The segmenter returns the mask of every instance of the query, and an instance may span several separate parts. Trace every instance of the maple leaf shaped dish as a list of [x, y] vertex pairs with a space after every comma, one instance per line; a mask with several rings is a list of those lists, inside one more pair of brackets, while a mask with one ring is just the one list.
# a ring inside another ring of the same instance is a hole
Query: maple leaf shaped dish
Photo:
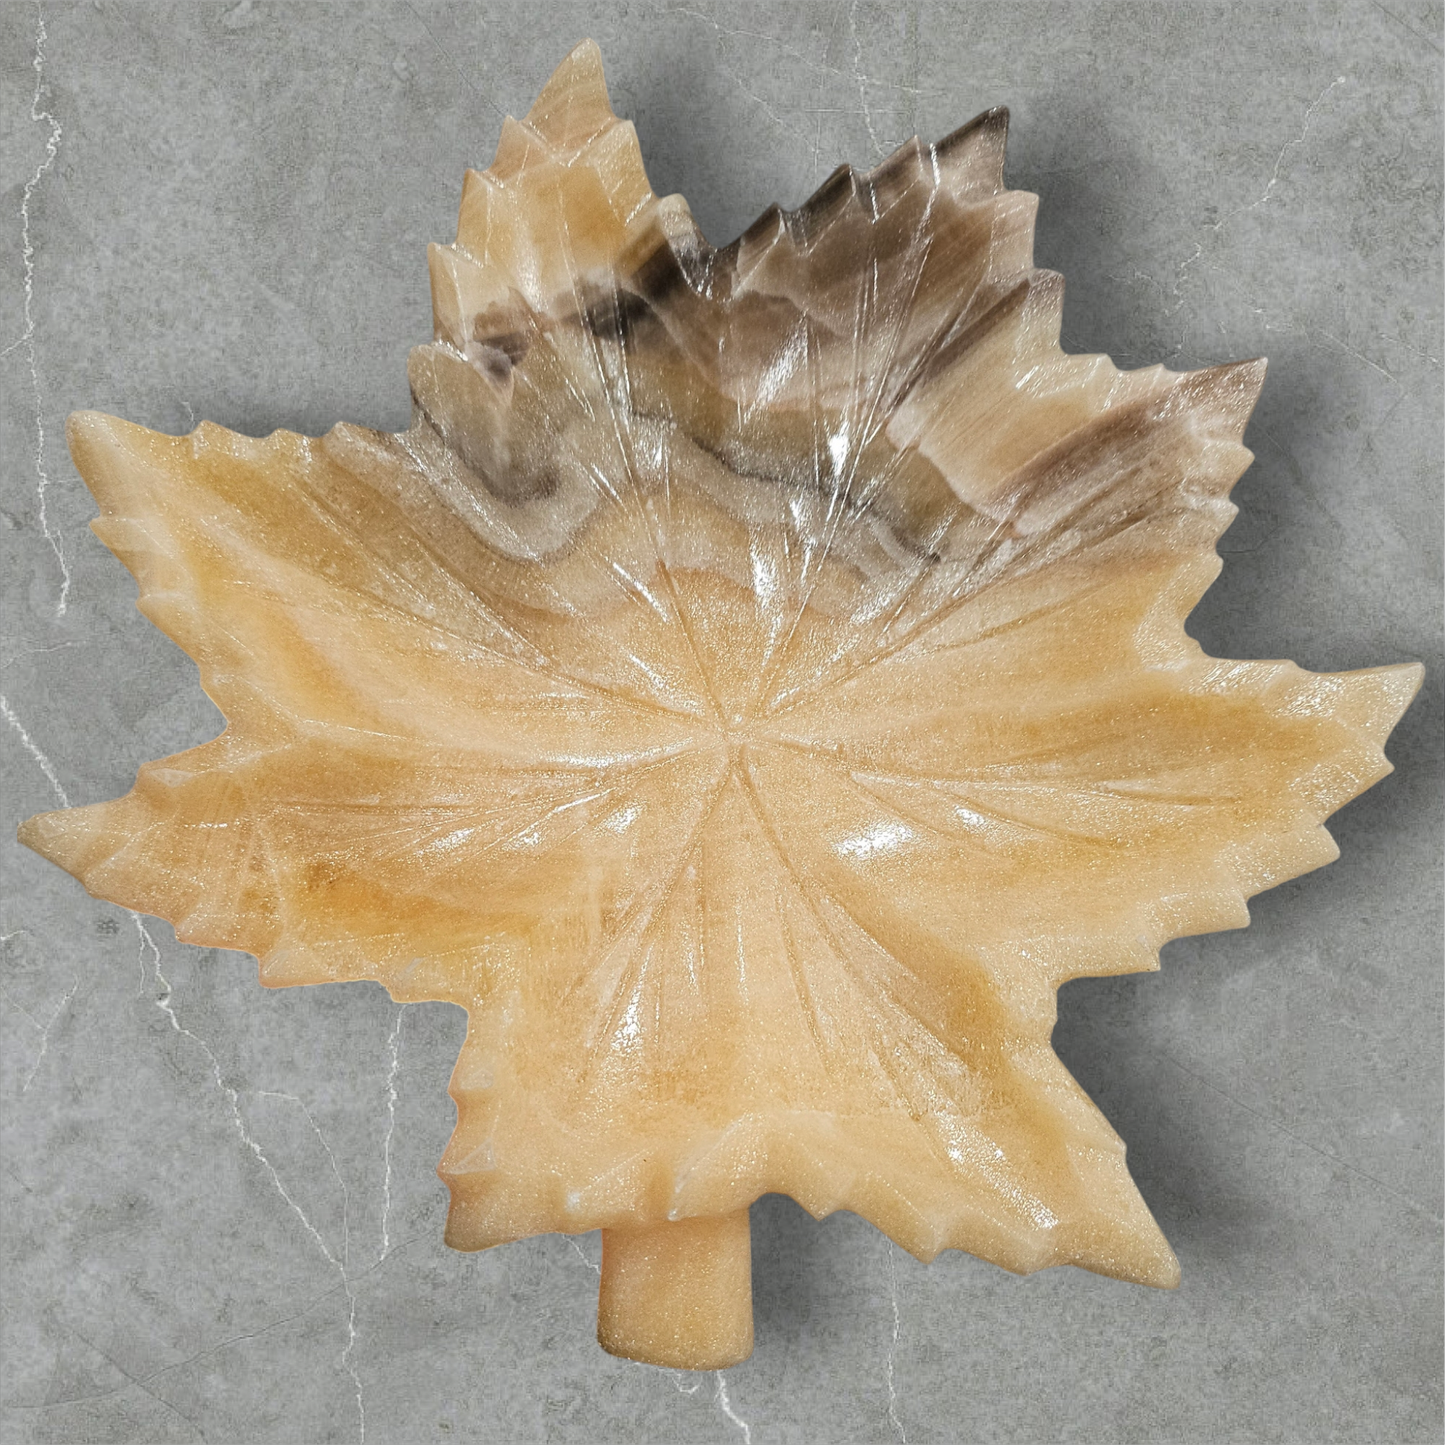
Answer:
[[1020, 1272], [1063, 1263], [1168, 1288], [1179, 1266], [1126, 1172], [1123, 1145], [1050, 1049], [1057, 987], [1068, 978], [1155, 968], [1166, 939], [1247, 924], [1246, 897], [1336, 856], [1322, 820], [1389, 770], [1381, 746], [1421, 681], [1417, 665], [1320, 676], [1283, 662], [1215, 661], [1185, 634], [1184, 619], [1214, 577], [1263, 362], [1178, 374], [1060, 350], [1061, 280], [1031, 266], [1035, 197], [1002, 188], [1006, 115], [990, 111], [937, 145], [908, 144], [867, 176], [842, 166], [797, 212], [769, 211], [732, 246], [709, 247], [680, 199], [651, 194], [632, 126], [613, 115], [590, 41], [564, 61], [523, 123], [507, 119], [492, 169], [467, 175], [456, 245], [430, 250], [436, 341], [411, 353], [414, 424], [399, 436], [341, 424], [319, 440], [281, 432], [255, 441], [207, 424], [177, 439], [90, 412], [70, 418], [72, 455], [103, 510], [94, 530], [139, 579], [141, 611], [191, 654], [228, 725], [214, 741], [145, 767], [125, 798], [31, 818], [20, 837], [106, 899], [172, 920], [182, 940], [255, 953], [267, 986], [377, 978], [400, 1000], [451, 1000], [470, 1020], [451, 1088], [459, 1121], [439, 1169], [452, 1194], [447, 1242], [473, 1250], [545, 1231], [604, 1231], [598, 1337], [614, 1353], [690, 1369], [734, 1364], [752, 1349], [748, 1205], [765, 1192], [787, 1193], [815, 1215], [854, 1210], [922, 1260], [956, 1247]]

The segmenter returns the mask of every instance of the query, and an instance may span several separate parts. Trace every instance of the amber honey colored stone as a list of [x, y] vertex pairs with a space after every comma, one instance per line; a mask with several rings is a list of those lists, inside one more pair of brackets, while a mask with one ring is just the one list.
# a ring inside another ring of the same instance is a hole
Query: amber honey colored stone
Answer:
[[1051, 1052], [1056, 990], [1067, 978], [1153, 969], [1167, 939], [1247, 924], [1246, 898], [1336, 856], [1323, 819], [1389, 771], [1382, 745], [1421, 680], [1416, 665], [1331, 675], [1205, 656], [1183, 622], [1214, 577], [1263, 362], [1178, 374], [1060, 350], [1061, 281], [1031, 265], [1035, 197], [1003, 189], [1005, 114], [990, 111], [935, 146], [912, 142], [867, 175], [843, 167], [798, 211], [771, 210], [729, 247], [709, 246], [680, 198], [652, 195], [632, 127], [612, 114], [594, 45], [569, 55], [523, 122], [507, 119], [491, 170], [467, 174], [456, 243], [430, 251], [436, 337], [410, 355], [413, 425], [397, 436], [342, 423], [323, 437], [244, 438], [207, 423], [177, 439], [91, 412], [70, 418], [72, 456], [102, 509], [94, 530], [138, 578], [141, 611], [191, 655], [228, 725], [214, 741], [144, 767], [125, 798], [31, 818], [20, 836], [105, 899], [171, 920], [182, 940], [255, 953], [268, 987], [375, 978], [399, 1000], [449, 1000], [468, 1010], [469, 1031], [451, 1083], [459, 1121], [439, 1168], [452, 1193], [447, 1242], [476, 1250], [544, 1231], [604, 1231], [598, 1334], [608, 1350], [671, 1367], [722, 1368], [752, 1350], [748, 1205], [765, 1192], [786, 1192], [816, 1216], [855, 1210], [920, 1259], [960, 1248], [1019, 1273], [1058, 1263], [1170, 1288], [1179, 1265], [1125, 1170], [1123, 1144]]

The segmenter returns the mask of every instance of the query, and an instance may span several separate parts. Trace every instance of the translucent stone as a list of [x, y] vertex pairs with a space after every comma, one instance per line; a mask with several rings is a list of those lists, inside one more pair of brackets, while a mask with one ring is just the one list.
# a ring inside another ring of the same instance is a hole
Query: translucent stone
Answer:
[[21, 836], [100, 896], [171, 920], [183, 940], [255, 953], [268, 986], [378, 978], [397, 999], [458, 1002], [471, 1020], [452, 1086], [460, 1117], [440, 1170], [453, 1195], [447, 1241], [474, 1250], [544, 1231], [604, 1230], [600, 1336], [608, 1349], [671, 1366], [722, 1368], [752, 1350], [747, 1206], [766, 1191], [787, 1193], [815, 1215], [854, 1210], [922, 1260], [958, 1248], [1020, 1272], [1060, 1263], [1169, 1288], [1179, 1266], [1126, 1172], [1123, 1145], [1050, 1050], [1057, 987], [1068, 978], [1154, 968], [1166, 939], [1247, 924], [1246, 898], [1336, 856], [1322, 820], [1389, 770], [1381, 746], [1421, 679], [1413, 665], [1334, 675], [1205, 657], [1183, 620], [1213, 579], [1262, 362], [1178, 374], [1061, 352], [1059, 278], [1031, 267], [1034, 198], [1002, 188], [1006, 115], [991, 111], [937, 145], [909, 144], [867, 176], [843, 167], [797, 212], [770, 211], [727, 248], [707, 244], [680, 198], [651, 194], [632, 126], [613, 116], [592, 44], [570, 55], [523, 122], [507, 120], [492, 170], [467, 175], [456, 245], [431, 249], [436, 339], [411, 353], [414, 424], [396, 436], [342, 423], [324, 437], [243, 438], [208, 424], [176, 439], [90, 412], [70, 419], [71, 451], [103, 511], [94, 529], [139, 579], [142, 612], [190, 653], [229, 725], [216, 740], [144, 768], [127, 797], [30, 819]]

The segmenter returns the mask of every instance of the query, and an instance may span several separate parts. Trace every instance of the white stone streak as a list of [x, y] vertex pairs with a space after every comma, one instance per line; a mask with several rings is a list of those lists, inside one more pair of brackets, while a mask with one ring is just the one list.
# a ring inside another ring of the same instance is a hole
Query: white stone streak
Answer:
[[[80, 981], [78, 975], [69, 989], [44, 1021], [38, 1018], [6, 990], [0, 987], [0, 997], [33, 1026], [40, 1035], [39, 1049], [22, 1085], [21, 1094], [27, 1093], [47, 1053], [50, 1030], [73, 999], [78, 989]], [[0, 946], [7, 945], [27, 930], [18, 929], [0, 936]]]
[[30, 110], [30, 120], [48, 127], [44, 156], [23, 188], [20, 210], [23, 273], [23, 331], [17, 343], [25, 352], [30, 375], [35, 413], [35, 469], [37, 476], [38, 515], [42, 531], [54, 554], [61, 574], [61, 585], [56, 608], [56, 616], [65, 615], [71, 578], [60, 533], [50, 523], [46, 499], [50, 481], [45, 465], [46, 440], [35, 338], [36, 326], [33, 307], [35, 270], [33, 245], [30, 232], [30, 206], [37, 187], [55, 162], [63, 132], [61, 124], [49, 110], [43, 108], [45, 47], [48, 37], [42, 10], [37, 3], [34, 62], [35, 84]]
[[[1305, 111], [1298, 133], [1281, 146], [1263, 190], [1256, 199], [1233, 209], [1203, 228], [1207, 237], [1217, 237], [1233, 219], [1262, 207], [1273, 198], [1287, 156], [1302, 145], [1308, 136], [1314, 116], [1336, 88], [1351, 83], [1351, 77], [1341, 75], [1336, 77], [1322, 89]], [[1188, 272], [1205, 257], [1205, 244], [1196, 240], [1192, 253], [1176, 265], [1174, 281], [1169, 291], [1153, 276], [1136, 268], [1131, 279], [1147, 283], [1158, 292], [1167, 317], [1174, 317], [1185, 305], [1184, 288]], [[1170, 360], [1176, 359], [1185, 352], [1182, 326], [1180, 339]], [[1262, 314], [1261, 308], [1254, 307], [1255, 314]], [[1272, 330], [1266, 318], [1265, 330]]]
[[[232, 1123], [243, 1144], [267, 1172], [276, 1191], [296, 1215], [326, 1259], [338, 1271], [348, 1303], [348, 1337], [340, 1363], [355, 1387], [360, 1440], [364, 1445], [366, 1425], [363, 1385], [353, 1359], [357, 1336], [357, 1300], [349, 1272], [349, 1193], [331, 1148], [303, 1101], [293, 1095], [260, 1090], [257, 1096], [284, 1099], [300, 1108], [315, 1132], [343, 1193], [343, 1251], [339, 1259], [282, 1181], [280, 1175], [246, 1125], [238, 1091], [226, 1083], [218, 1059], [207, 1041], [181, 1023], [171, 1002], [173, 991], [161, 967], [161, 952], [139, 912], [129, 911], [140, 941], [140, 959], [143, 977], [148, 952], [155, 985], [155, 1003], [168, 1019], [173, 1030], [197, 1043], [209, 1062], [214, 1081], [229, 1103]], [[396, 1084], [403, 1007], [399, 1010], [390, 1040], [391, 1064], [387, 1083], [389, 1118], [385, 1144], [384, 1208], [382, 1222], [382, 1250], [376, 1264], [389, 1252], [388, 1219], [390, 1200], [391, 1143], [395, 1120]], [[62, 808], [70, 808], [68, 796], [50, 759], [31, 736], [5, 696], [0, 693], [0, 713], [43, 774]], [[40, 1032], [40, 1049], [20, 1091], [26, 1094], [46, 1055], [50, 1031], [72, 1002], [80, 986], [79, 976], [44, 1023], [18, 1004], [14, 1005]]]
[[68, 990], [43, 1023], [12, 999], [7, 999], [40, 1031], [39, 1048], [34, 1061], [22, 1085], [21, 1094], [26, 1094], [39, 1071], [48, 1050], [48, 1043], [51, 1030], [72, 1002], [79, 988], [80, 980], [78, 974]]
[[[232, 1124], [243, 1144], [267, 1172], [278, 1194], [292, 1209], [329, 1263], [338, 1270], [348, 1305], [348, 1339], [340, 1363], [355, 1387], [360, 1441], [364, 1445], [366, 1424], [363, 1387], [352, 1357], [357, 1339], [356, 1318], [357, 1300], [347, 1267], [349, 1252], [349, 1193], [331, 1148], [303, 1101], [293, 1095], [257, 1090], [258, 1096], [280, 1098], [298, 1105], [316, 1133], [343, 1193], [343, 1252], [339, 1259], [282, 1181], [280, 1175], [246, 1125], [238, 1091], [226, 1083], [219, 1061], [208, 1042], [181, 1023], [172, 1004], [172, 988], [162, 970], [160, 950], [139, 913], [128, 909], [139, 938], [142, 973], [148, 952], [155, 985], [155, 1003], [168, 1019], [173, 1030], [196, 1043], [208, 1059], [215, 1084], [228, 1101]], [[5, 696], [0, 693], [0, 713], [39, 768], [62, 807], [70, 808], [68, 796], [51, 761], [31, 736]], [[72, 1002], [81, 982], [78, 975], [56, 1008], [44, 1023], [22, 1008], [15, 1006], [41, 1031], [40, 1050], [20, 1092], [27, 1092], [46, 1054], [50, 1030]], [[394, 1114], [401, 1009], [392, 1033], [392, 1069], [387, 1083], [391, 1112], [386, 1141], [386, 1204], [389, 1208], [390, 1148]], [[384, 1211], [382, 1259], [389, 1250]]]
[[751, 1435], [750, 1426], [736, 1414], [731, 1405], [724, 1372], [720, 1370], [715, 1372], [716, 1386], [715, 1400], [724, 1416], [743, 1433], [744, 1445], [751, 1445]]
[[44, 647], [24, 647], [17, 651], [5, 655], [0, 661], [0, 668], [8, 667], [13, 663], [23, 657], [47, 654], [62, 650], [70, 650], [84, 645], [73, 641], [60, 643]]
[[901, 1330], [901, 1323], [894, 1247], [890, 1241], [885, 1241], [887, 1253], [890, 1299], [892, 1311], [892, 1330], [886, 1358], [886, 1379], [889, 1399], [888, 1410], [889, 1420], [902, 1445], [906, 1445], [906, 1435], [898, 1410], [898, 1395], [895, 1382], [895, 1361]]
[[[791, 124], [761, 96], [748, 86], [744, 80], [723, 62], [722, 42], [730, 38], [749, 39], [762, 42], [769, 50], [799, 61], [807, 68], [817, 71], [831, 70], [825, 64], [815, 61], [789, 46], [779, 37], [760, 32], [723, 26], [714, 16], [686, 7], [676, 7], [670, 13], [697, 20], [713, 29], [718, 48], [717, 65], [719, 70], [781, 130], [808, 145], [812, 153], [812, 169], [816, 171], [820, 144], [816, 124], [814, 138], [810, 141], [798, 127]], [[821, 107], [815, 104], [812, 108], [821, 118]]]
[[592, 1260], [582, 1249], [575, 1236], [567, 1235], [565, 1237], [573, 1250], [585, 1265], [600, 1277], [601, 1271], [600, 1263]]
[[[839, 109], [823, 104], [824, 87], [830, 79], [850, 79], [858, 88], [862, 118], [877, 160], [888, 148], [878, 135], [865, 87], [896, 91], [907, 99], [914, 112], [920, 95], [948, 95], [943, 88], [920, 88], [916, 78], [910, 83], [866, 74], [863, 68], [862, 42], [857, 26], [857, 0], [846, 11], [853, 51], [852, 70], [828, 62], [845, 9], [841, 4], [833, 7], [833, 23], [816, 58], [788, 44], [783, 37], [762, 31], [721, 24], [716, 15], [682, 5], [665, 12], [701, 22], [712, 29], [718, 50], [717, 68], [782, 131], [796, 137], [808, 146], [810, 155], [809, 174], [818, 172], [821, 153], [823, 119]], [[792, 105], [784, 107], [799, 116], [803, 125], [812, 117], [812, 136], [805, 135], [801, 125], [792, 124], [724, 62], [723, 43], [730, 40], [758, 42], [766, 55], [782, 55], [816, 76], [817, 84], [808, 104], [791, 97]]]
[[[1315, 113], [1336, 87], [1350, 83], [1348, 76], [1337, 76], [1320, 93], [1306, 111], [1298, 136], [1284, 144], [1277, 157], [1267, 185], [1259, 198], [1248, 206], [1240, 209], [1245, 211], [1254, 209], [1266, 203], [1271, 197], [1279, 179], [1280, 170], [1286, 155], [1292, 150], [1303, 144]], [[1227, 215], [1224, 220], [1231, 219]]]
[[257, 1097], [273, 1098], [294, 1104], [301, 1110], [325, 1153], [332, 1172], [342, 1192], [343, 1205], [341, 1254], [339, 1259], [330, 1249], [322, 1236], [298, 1205], [284, 1189], [275, 1171], [257, 1150], [259, 1156], [271, 1171], [277, 1187], [288, 1200], [329, 1261], [339, 1272], [344, 1293], [348, 1301], [348, 1341], [341, 1354], [341, 1364], [354, 1385], [359, 1427], [359, 1440], [364, 1444], [366, 1436], [366, 1418], [363, 1386], [352, 1357], [357, 1338], [356, 1319], [357, 1301], [349, 1273], [349, 1192], [330, 1146], [306, 1104], [296, 1095], [267, 1090], [257, 1090]]
[[328, 1262], [338, 1270], [349, 1306], [347, 1343], [341, 1355], [341, 1365], [355, 1386], [361, 1442], [365, 1441], [365, 1409], [361, 1382], [351, 1357], [356, 1339], [356, 1297], [345, 1266], [347, 1242], [349, 1195], [339, 1173], [331, 1150], [304, 1104], [294, 1096], [258, 1091], [259, 1095], [288, 1099], [300, 1106], [321, 1141], [343, 1190], [343, 1256], [338, 1259], [297, 1201], [286, 1188], [278, 1172], [248, 1128], [241, 1110], [239, 1091], [226, 1083], [217, 1057], [207, 1041], [180, 1023], [171, 1002], [172, 989], [161, 969], [160, 952], [138, 914], [131, 913], [143, 940], [151, 948], [156, 992], [155, 1002], [171, 1023], [173, 1030], [195, 1042], [206, 1056], [216, 1085], [228, 1101], [232, 1123], [241, 1141], [267, 1172], [276, 1191], [297, 1216]]
[[862, 47], [857, 25], [858, 0], [853, 0], [848, 12], [848, 24], [854, 52], [854, 79], [857, 86], [862, 115], [873, 152], [872, 159], [876, 160], [887, 152], [880, 140], [876, 131], [867, 94], [867, 80], [862, 71]]
[[324, 1238], [293, 1200], [293, 1207], [329, 1261], [341, 1270], [345, 1270], [349, 1254], [349, 1192], [340, 1173], [333, 1153], [313, 1116], [303, 1101], [295, 1095], [271, 1090], [255, 1090], [255, 1097], [270, 1098], [293, 1104], [302, 1111], [327, 1156], [331, 1170], [341, 1189], [343, 1198], [343, 1235], [341, 1255], [339, 1259], [325, 1242]]
[[[1217, 233], [1234, 218], [1263, 206], [1271, 199], [1280, 180], [1281, 169], [1288, 154], [1303, 144], [1308, 134], [1314, 115], [1337, 87], [1350, 83], [1350, 77], [1337, 75], [1319, 94], [1305, 112], [1298, 135], [1284, 143], [1277, 155], [1269, 178], [1261, 194], [1253, 201], [1232, 210], [1206, 228], [1211, 233]], [[1196, 253], [1180, 266], [1180, 274], [1202, 254], [1202, 247], [1196, 246]]]
[[4, 695], [0, 693], [0, 714], [18, 736], [23, 747], [40, 768], [63, 809], [71, 806], [66, 793], [50, 760], [34, 741], [12, 708]]
[[407, 1005], [401, 1004], [398, 1009], [388, 1043], [390, 1059], [386, 1086], [388, 1119], [384, 1142], [383, 1206], [382, 1210], [380, 1251], [376, 1263], [383, 1261], [389, 1252], [389, 1216], [391, 1204], [392, 1150], [398, 1095], [397, 1082], [400, 1064], [400, 1040], [402, 1024]]
[[[21, 1095], [27, 1094], [48, 1052], [50, 1032], [71, 1004], [79, 988], [80, 977], [76, 974], [69, 989], [43, 1022], [13, 999], [6, 998], [39, 1032], [39, 1049], [22, 1085]], [[0, 693], [0, 713], [18, 737], [21, 745], [40, 769], [62, 807], [69, 808], [70, 804], [65, 790], [52, 763], [32, 738], [4, 695]]]

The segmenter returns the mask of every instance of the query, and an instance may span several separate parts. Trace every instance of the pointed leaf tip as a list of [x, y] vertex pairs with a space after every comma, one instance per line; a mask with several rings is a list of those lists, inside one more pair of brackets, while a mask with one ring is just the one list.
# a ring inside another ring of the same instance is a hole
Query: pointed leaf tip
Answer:
[[1006, 106], [997, 106], [983, 112], [933, 145], [932, 152], [935, 163], [954, 192], [996, 194], [1004, 188], [1003, 174], [1010, 114]]
[[85, 410], [70, 413], [66, 422], [66, 439], [71, 458], [83, 481], [103, 510], [120, 509], [123, 497], [133, 493], [136, 476], [143, 474], [156, 440], [171, 441], [146, 428], [99, 411]]
[[1343, 675], [1357, 700], [1357, 711], [1351, 720], [1383, 750], [1388, 739], [1417, 694], [1423, 682], [1425, 670], [1421, 663], [1411, 662], [1370, 668]]
[[606, 85], [600, 49], [590, 38], [575, 47], [555, 70], [525, 117], [526, 123], [552, 145], [566, 149], [577, 149], [618, 119], [611, 107]]
[[1182, 374], [1178, 393], [1181, 399], [1202, 420], [1207, 418], [1215, 422], [1224, 434], [1236, 440], [1241, 439], [1261, 393], [1265, 378], [1267, 362], [1263, 357], [1249, 360], [1226, 363]]

